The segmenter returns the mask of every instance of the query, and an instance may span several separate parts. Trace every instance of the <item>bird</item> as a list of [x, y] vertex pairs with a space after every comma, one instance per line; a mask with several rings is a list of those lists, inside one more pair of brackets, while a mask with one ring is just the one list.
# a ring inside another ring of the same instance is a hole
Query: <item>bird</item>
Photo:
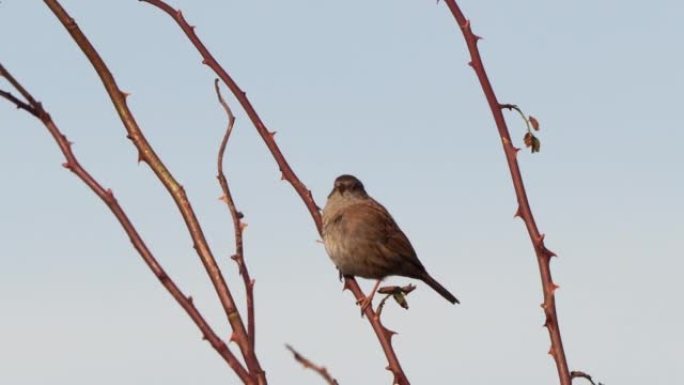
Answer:
[[354, 176], [345, 174], [336, 178], [332, 190], [322, 211], [322, 220], [323, 226], [322, 235], [325, 249], [342, 276], [349, 277], [354, 276], [377, 280], [370, 294], [359, 302], [362, 311], [371, 304], [374, 295], [383, 279], [391, 275], [402, 276], [421, 280], [452, 304], [459, 303], [458, 299], [432, 277], [424, 267], [407, 237], [399, 227], [386, 208], [370, 196], [366, 191], [362, 182]]

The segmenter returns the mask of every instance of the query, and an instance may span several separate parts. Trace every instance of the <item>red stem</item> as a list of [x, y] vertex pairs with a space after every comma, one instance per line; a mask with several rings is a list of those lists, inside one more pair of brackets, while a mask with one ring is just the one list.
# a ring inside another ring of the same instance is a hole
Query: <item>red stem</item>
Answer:
[[[183, 16], [182, 11], [174, 9], [162, 0], [139, 0], [150, 4], [162, 10], [174, 19], [203, 58], [203, 64], [209, 66], [232, 92], [239, 102], [265, 143], [278, 165], [282, 174], [282, 178], [291, 184], [305, 204], [313, 219], [320, 235], [322, 228], [321, 215], [310, 190], [301, 182], [289, 165], [273, 138], [275, 133], [268, 130], [244, 92], [217, 61], [194, 32], [194, 27], [189, 25]], [[376, 334], [388, 361], [388, 369], [394, 374], [394, 384], [408, 385], [409, 381], [404, 373], [391, 343], [391, 337], [394, 333], [385, 328], [371, 307], [367, 307], [364, 313], [371, 324]], [[354, 278], [345, 278], [345, 285], [354, 295], [357, 301], [364, 299], [365, 295]]]
[[546, 318], [544, 325], [548, 330], [551, 342], [551, 347], [549, 352], [555, 360], [561, 385], [571, 385], [571, 378], [562, 342], [555, 302], [555, 291], [558, 286], [553, 282], [549, 262], [555, 254], [544, 246], [544, 235], [539, 232], [529, 204], [520, 169], [516, 158], [519, 149], [514, 147], [502, 112], [502, 106], [498, 101], [486, 73], [477, 45], [479, 37], [473, 34], [469, 20], [463, 14], [455, 0], [444, 0], [463, 33], [471, 58], [470, 64], [474, 69], [483, 90], [492, 113], [500, 136], [512, 179], [518, 203], [516, 215], [522, 218], [526, 226], [536, 254], [542, 282], [544, 301], [542, 305]]
[[110, 189], [106, 189], [89, 174], [81, 165], [72, 151], [71, 144], [41, 105], [6, 71], [0, 63], [0, 76], [5, 77], [29, 102], [25, 103], [14, 97], [7, 97], [9, 93], [2, 91], [0, 95], [16, 105], [26, 110], [42, 122], [55, 140], [66, 160], [63, 166], [72, 172], [96, 194], [108, 207], [117, 219], [136, 250], [161, 283], [184, 310], [202, 332], [203, 336], [227, 363], [240, 378], [244, 384], [254, 384], [249, 374], [223, 341], [219, 338], [194, 305], [191, 297], [185, 295], [160, 265], [141, 237]]
[[301, 364], [305, 369], [310, 369], [318, 374], [326, 381], [328, 385], [339, 385], [338, 381], [331, 375], [325, 367], [321, 365], [317, 365], [307, 358], [303, 356], [290, 345], [286, 345], [286, 347], [293, 355], [295, 360]]
[[111, 72], [98, 53], [76, 23], [57, 0], [43, 0], [62, 24], [91, 63], [101, 80], [118, 114], [128, 133], [129, 137], [139, 151], [139, 161], [147, 163], [172, 197], [185, 222], [186, 226], [194, 244], [195, 249], [213, 285], [233, 332], [230, 339], [236, 342], [244, 359], [250, 374], [257, 377], [260, 384], [266, 383], [265, 375], [250, 344], [242, 318], [236, 306], [235, 302], [218, 265], [207, 242], [200, 224], [182, 185], [178, 183], [148, 142], [129, 108], [126, 102], [127, 95], [119, 89]]
[[254, 305], [254, 293], [253, 295], [254, 282], [251, 278], [246, 264], [244, 260], [244, 252], [243, 233], [244, 225], [242, 221], [243, 215], [236, 207], [226, 178], [223, 169], [223, 163], [227, 145], [235, 123], [235, 118], [229, 106], [220, 93], [219, 84], [219, 80], [215, 79], [214, 86], [219, 102], [226, 112], [228, 118], [228, 122], [226, 130], [219, 147], [217, 165], [218, 172], [217, 177], [218, 181], [223, 193], [222, 199], [226, 204], [230, 212], [233, 223], [235, 243], [235, 254], [231, 257], [237, 264], [245, 287], [248, 325], [247, 330], [250, 343], [253, 350], [255, 347], [255, 328]]

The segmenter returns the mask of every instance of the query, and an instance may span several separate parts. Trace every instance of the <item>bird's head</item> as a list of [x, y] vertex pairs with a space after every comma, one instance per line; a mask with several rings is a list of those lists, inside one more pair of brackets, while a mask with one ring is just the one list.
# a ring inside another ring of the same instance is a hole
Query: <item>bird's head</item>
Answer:
[[345, 174], [340, 176], [336, 178], [333, 189], [329, 195], [329, 198], [336, 194], [346, 197], [353, 197], [364, 198], [368, 196], [361, 181], [354, 176]]

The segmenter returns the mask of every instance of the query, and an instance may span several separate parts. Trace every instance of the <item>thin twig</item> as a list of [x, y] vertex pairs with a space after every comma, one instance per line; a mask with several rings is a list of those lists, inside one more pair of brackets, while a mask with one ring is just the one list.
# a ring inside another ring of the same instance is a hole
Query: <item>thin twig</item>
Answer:
[[[282, 178], [290, 183], [303, 201], [310, 213], [320, 236], [322, 229], [320, 210], [313, 198], [311, 191], [301, 182], [287, 162], [274, 139], [275, 132], [269, 131], [259, 116], [244, 92], [217, 61], [198, 37], [194, 31], [194, 27], [188, 24], [181, 11], [174, 9], [162, 0], [138, 0], [151, 4], [168, 14], [179, 26], [203, 58], [203, 63], [212, 69], [223, 82], [231, 91], [242, 106], [271, 153], [279, 167], [282, 174]], [[378, 339], [388, 362], [388, 369], [394, 374], [393, 384], [408, 385], [409, 383], [391, 343], [391, 337], [396, 333], [388, 329], [383, 325], [371, 306], [365, 308], [364, 312]], [[367, 298], [354, 278], [345, 278], [344, 288], [351, 291], [357, 302]]]
[[245, 287], [247, 312], [247, 333], [253, 350], [255, 346], [255, 327], [254, 304], [254, 297], [253, 293], [254, 283], [250, 276], [244, 257], [243, 230], [246, 225], [242, 222], [243, 214], [236, 207], [223, 170], [223, 163], [227, 145], [235, 123], [235, 118], [229, 106], [220, 93], [219, 80], [215, 78], [214, 86], [219, 102], [224, 109], [228, 117], [227, 127], [219, 148], [217, 166], [218, 171], [217, 178], [223, 193], [221, 200], [225, 202], [230, 212], [233, 223], [236, 253], [231, 257], [237, 264]]
[[26, 105], [36, 106], [40, 106], [40, 103], [34, 99], [32, 95], [14, 78], [7, 71], [4, 67], [0, 65], [0, 76], [5, 77], [12, 87], [19, 92], [22, 97], [26, 100]]
[[[15, 105], [17, 109], [22, 109], [29, 113], [35, 117], [39, 118], [36, 111], [27, 103], [26, 103], [14, 96], [11, 92], [0, 90], [0, 97], [7, 99], [11, 103]], [[0, 66], [0, 70], [3, 71], [5, 69]]]
[[[581, 371], [572, 371], [570, 374], [571, 379], [580, 378], [586, 379], [587, 380], [593, 385], [597, 385], [594, 381], [592, 377], [586, 373], [585, 373]], [[599, 382], [598, 385], [603, 385], [603, 384]]]
[[236, 342], [244, 359], [250, 374], [257, 377], [260, 384], [266, 384], [265, 375], [250, 344], [242, 318], [218, 265], [207, 242], [200, 224], [182, 185], [178, 183], [155, 152], [145, 137], [132, 113], [128, 107], [126, 101], [127, 94], [120, 90], [112, 74], [94, 47], [80, 29], [74, 20], [64, 9], [57, 0], [43, 0], [62, 24], [91, 63], [100, 78], [128, 133], [129, 138], [139, 151], [139, 160], [148, 164], [172, 197], [182, 215], [189, 233], [193, 241], [193, 246], [201, 260], [218, 296], [232, 330], [231, 340]]
[[518, 148], [514, 147], [502, 111], [502, 104], [499, 103], [486, 73], [477, 45], [479, 38], [472, 31], [470, 22], [461, 11], [455, 0], [444, 0], [462, 31], [471, 57], [470, 66], [474, 69], [493, 115], [503, 146], [513, 183], [518, 203], [518, 208], [515, 215], [522, 218], [526, 226], [536, 254], [542, 282], [544, 301], [542, 305], [546, 318], [544, 325], [548, 330], [551, 342], [551, 347], [549, 351], [555, 361], [561, 385], [571, 385], [571, 380], [558, 322], [554, 293], [558, 286], [553, 282], [550, 267], [550, 258], [556, 255], [544, 246], [544, 235], [540, 233], [532, 213], [517, 160]]
[[317, 372], [320, 376], [324, 378], [326, 382], [330, 385], [339, 385], [338, 381], [331, 376], [327, 369], [323, 366], [318, 365], [314, 363], [302, 355], [298, 352], [290, 345], [286, 343], [286, 347], [293, 355], [295, 360], [299, 362], [304, 368], [313, 370], [313, 371]]
[[[188, 315], [200, 330], [203, 336], [227, 363], [245, 384], [254, 384], [249, 374], [223, 341], [219, 338], [194, 305], [191, 297], [185, 295], [161, 266], [147, 246], [110, 189], [106, 189], [83, 168], [72, 151], [70, 142], [39, 103], [25, 90], [21, 94], [28, 96], [29, 103], [22, 102], [17, 99], [7, 99], [18, 107], [21, 106], [43, 123], [56, 142], [64, 156], [66, 161], [63, 166], [72, 172], [96, 194], [108, 207], [117, 219], [129, 238], [132, 244], [156, 277]], [[2, 76], [10, 79], [12, 84], [20, 84], [0, 65]]]

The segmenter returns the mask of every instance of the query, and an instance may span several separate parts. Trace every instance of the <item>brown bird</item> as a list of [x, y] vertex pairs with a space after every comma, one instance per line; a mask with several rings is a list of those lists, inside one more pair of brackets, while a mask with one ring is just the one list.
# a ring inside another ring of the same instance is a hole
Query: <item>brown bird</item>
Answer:
[[459, 303], [457, 298], [430, 276], [418, 258], [410, 242], [384, 207], [367, 194], [362, 183], [356, 177], [349, 175], [340, 175], [335, 181], [333, 189], [322, 212], [323, 226], [323, 238], [326, 251], [343, 276], [356, 276], [378, 280], [369, 296], [361, 304], [362, 310], [369, 305], [382, 279], [391, 275], [403, 276], [422, 280], [451, 303]]

